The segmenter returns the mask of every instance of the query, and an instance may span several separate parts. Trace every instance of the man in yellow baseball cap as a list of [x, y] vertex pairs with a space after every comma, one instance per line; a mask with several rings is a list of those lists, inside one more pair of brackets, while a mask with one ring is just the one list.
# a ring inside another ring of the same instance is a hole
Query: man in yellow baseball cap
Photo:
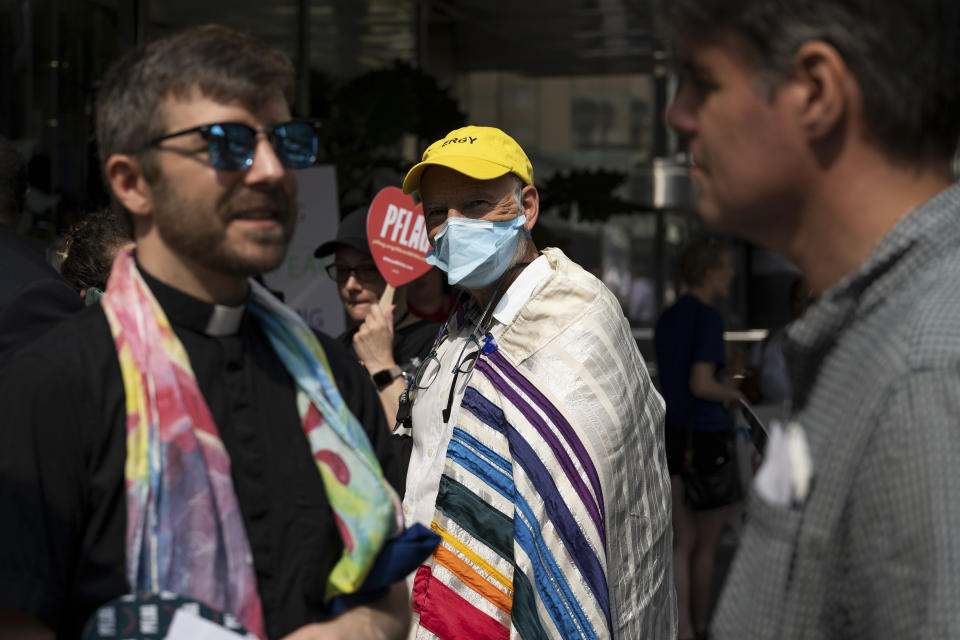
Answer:
[[653, 386], [618, 302], [607, 287], [556, 249], [537, 250], [529, 234], [539, 217], [539, 197], [530, 160], [514, 139], [497, 128], [472, 126], [457, 129], [430, 145], [403, 181], [403, 191], [421, 196], [431, 248], [426, 260], [446, 272], [448, 281], [463, 291], [464, 305], [452, 314], [401, 400], [402, 433], [413, 439], [403, 508], [407, 521], [421, 522], [440, 534], [444, 542], [411, 580], [415, 637], [448, 637], [450, 630], [467, 626], [476, 637], [612, 637], [675, 638], [677, 617], [671, 563], [670, 484], [662, 454], [663, 402]]
[[[532, 242], [518, 242], [521, 237], [527, 238], [538, 217], [539, 198], [530, 161], [515, 140], [501, 130], [491, 127], [469, 126], [451, 132], [428, 147], [421, 162], [409, 171], [403, 183], [404, 193], [421, 192], [422, 181], [441, 184], [444, 189], [484, 196], [468, 203], [454, 203], [452, 220], [447, 222], [449, 208], [442, 202], [431, 202], [431, 208], [424, 207], [427, 228], [436, 231], [443, 224], [443, 230], [431, 236], [434, 248], [428, 252], [427, 261], [448, 273], [449, 284], [476, 291], [477, 299], [488, 302], [493, 294], [491, 287], [501, 279], [515, 263], [533, 260], [538, 255]], [[507, 279], [512, 281], [520, 271], [513, 269]], [[509, 192], [510, 197], [500, 203], [504, 190]]]

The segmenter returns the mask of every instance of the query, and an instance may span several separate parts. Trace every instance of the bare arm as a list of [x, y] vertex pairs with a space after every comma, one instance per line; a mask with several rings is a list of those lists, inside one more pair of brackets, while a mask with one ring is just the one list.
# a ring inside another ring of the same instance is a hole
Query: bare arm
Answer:
[[388, 595], [375, 603], [350, 609], [329, 622], [306, 625], [288, 636], [283, 640], [401, 640], [406, 637], [410, 622], [410, 610], [408, 593], [405, 581], [393, 584]]
[[[370, 312], [354, 336], [353, 345], [355, 351], [371, 375], [383, 370], [387, 370], [396, 365], [393, 355], [393, 342], [394, 336], [392, 316], [393, 306], [385, 312], [374, 304]], [[398, 377], [378, 392], [390, 429], [394, 428], [399, 405], [399, 398], [405, 386], [402, 377]]]
[[742, 395], [737, 387], [738, 381], [733, 379], [725, 383], [717, 380], [716, 375], [716, 364], [712, 362], [697, 362], [692, 365], [689, 384], [692, 395], [698, 399], [729, 404], [736, 403]]

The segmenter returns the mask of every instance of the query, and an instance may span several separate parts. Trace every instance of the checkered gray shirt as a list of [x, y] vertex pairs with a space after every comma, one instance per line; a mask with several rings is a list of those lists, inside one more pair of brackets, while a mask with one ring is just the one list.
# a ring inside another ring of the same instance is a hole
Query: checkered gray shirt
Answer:
[[794, 388], [792, 416], [804, 429], [813, 463], [813, 485], [803, 506], [773, 506], [753, 493], [748, 506], [750, 517], [714, 618], [712, 639], [793, 638], [960, 638], [960, 185], [955, 184], [907, 216], [887, 235], [861, 268], [838, 284], [789, 329], [786, 352]]

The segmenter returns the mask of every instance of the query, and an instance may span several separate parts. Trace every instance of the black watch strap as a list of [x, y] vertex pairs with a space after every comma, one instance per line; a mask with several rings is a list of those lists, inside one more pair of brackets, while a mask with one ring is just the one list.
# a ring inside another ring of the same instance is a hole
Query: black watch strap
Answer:
[[402, 371], [399, 366], [395, 365], [389, 368], [381, 370], [372, 375], [372, 379], [378, 391], [381, 390], [392, 383], [396, 378], [402, 375]]

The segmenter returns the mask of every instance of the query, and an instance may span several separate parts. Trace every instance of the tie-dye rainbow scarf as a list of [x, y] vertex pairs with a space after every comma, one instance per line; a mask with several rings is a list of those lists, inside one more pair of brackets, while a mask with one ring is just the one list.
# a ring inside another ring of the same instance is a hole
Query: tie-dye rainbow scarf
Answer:
[[[192, 371], [187, 354], [127, 250], [115, 262], [102, 303], [118, 350], [126, 397], [127, 429], [126, 484], [127, 506], [126, 556], [128, 581], [133, 592], [172, 591], [236, 616], [252, 633], [264, 638], [264, 622], [249, 544], [231, 478], [229, 457]], [[328, 579], [326, 599], [358, 591], [386, 540], [403, 527], [397, 496], [384, 477], [364, 431], [337, 391], [326, 356], [309, 326], [252, 280], [252, 300], [249, 307], [298, 387], [297, 406], [345, 548]]]

